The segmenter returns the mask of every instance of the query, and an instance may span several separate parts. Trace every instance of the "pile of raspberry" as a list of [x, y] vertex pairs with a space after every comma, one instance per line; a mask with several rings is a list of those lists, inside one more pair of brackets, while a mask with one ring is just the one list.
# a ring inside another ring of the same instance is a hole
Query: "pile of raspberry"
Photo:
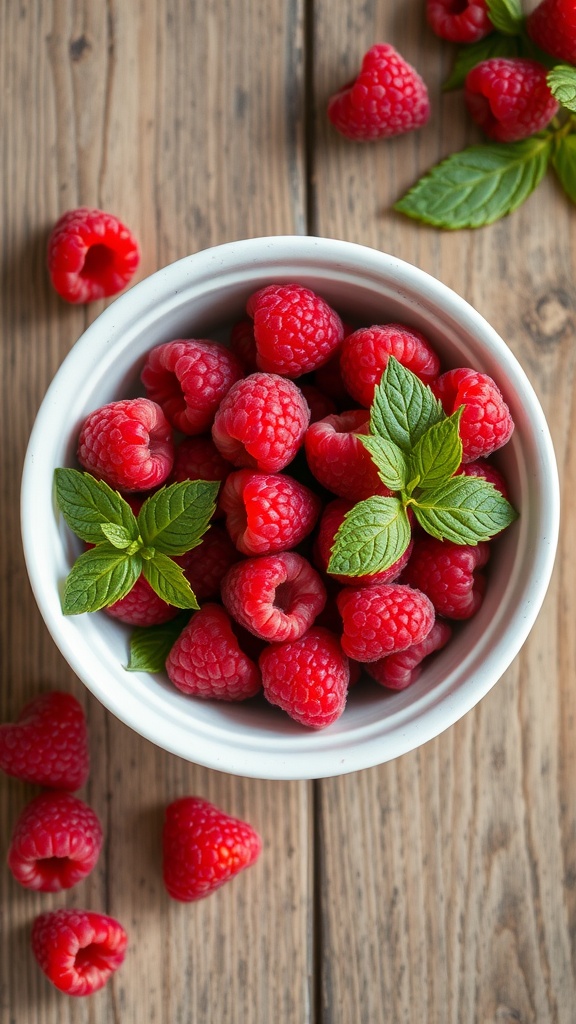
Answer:
[[[463, 457], [460, 472], [484, 477], [506, 494], [506, 482], [487, 458], [507, 441], [513, 429], [511, 415], [494, 380], [470, 367], [442, 370], [438, 353], [419, 331], [397, 322], [352, 329], [320, 295], [297, 283], [264, 286], [248, 298], [245, 318], [233, 326], [229, 343], [188, 337], [159, 344], [148, 353], [140, 376], [147, 396], [114, 402], [91, 413], [81, 428], [77, 454], [82, 467], [129, 497], [134, 508], [153, 489], [185, 478], [221, 481], [215, 519], [199, 545], [179, 560], [200, 603], [169, 652], [165, 669], [174, 686], [191, 697], [237, 701], [261, 695], [303, 725], [317, 730], [335, 722], [344, 711], [349, 688], [363, 670], [386, 690], [401, 690], [417, 680], [424, 660], [449, 642], [454, 622], [470, 618], [482, 603], [490, 544], [458, 545], [429, 537], [414, 526], [410, 545], [402, 557], [384, 572], [358, 577], [330, 575], [327, 568], [336, 531], [354, 503], [376, 494], [389, 494], [359, 437], [369, 431], [369, 408], [390, 354], [430, 386], [448, 416], [463, 405], [460, 423]], [[179, 612], [159, 598], [142, 576], [128, 595], [105, 611], [127, 623], [145, 627], [165, 622]]]

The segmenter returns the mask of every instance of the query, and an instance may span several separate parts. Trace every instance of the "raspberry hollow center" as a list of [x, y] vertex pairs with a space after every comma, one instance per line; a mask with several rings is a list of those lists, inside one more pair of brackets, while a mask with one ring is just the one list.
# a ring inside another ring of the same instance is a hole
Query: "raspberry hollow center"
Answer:
[[81, 277], [89, 279], [99, 279], [102, 274], [113, 268], [115, 260], [115, 255], [113, 250], [107, 245], [100, 243], [96, 243], [88, 248], [83, 266], [80, 272]]
[[84, 947], [79, 949], [74, 960], [74, 967], [78, 974], [82, 975], [86, 974], [95, 969], [101, 971], [108, 971], [116, 965], [117, 957], [104, 943], [91, 943]]
[[288, 614], [292, 610], [294, 598], [294, 588], [292, 582], [282, 582], [276, 589], [274, 599], [274, 607]]

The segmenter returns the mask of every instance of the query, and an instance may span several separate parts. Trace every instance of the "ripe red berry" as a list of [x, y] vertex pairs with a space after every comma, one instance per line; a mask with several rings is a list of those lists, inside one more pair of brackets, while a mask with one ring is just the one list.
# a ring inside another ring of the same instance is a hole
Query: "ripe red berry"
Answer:
[[135, 398], [112, 402], [89, 413], [81, 428], [78, 442], [77, 457], [83, 468], [115, 489], [127, 491], [138, 491], [151, 489], [163, 483], [171, 472], [174, 456], [174, 446], [171, 429], [159, 405], [145, 398]]
[[35, 697], [23, 708], [17, 721], [0, 725], [0, 768], [9, 775], [27, 782], [64, 790], [78, 790], [87, 780], [89, 768], [88, 738], [85, 717], [82, 707], [72, 694], [52, 690]]
[[463, 406], [459, 427], [463, 450], [462, 462], [466, 463], [488, 456], [505, 444], [513, 433], [514, 425], [510, 411], [498, 387], [492, 378], [487, 375], [468, 368], [458, 368], [446, 372], [430, 385], [435, 395], [440, 400], [447, 417]]
[[[354, 507], [354, 503], [340, 498], [326, 504], [323, 511], [316, 536], [314, 548], [314, 562], [322, 571], [326, 572], [337, 531], [343, 521], [346, 514]], [[339, 583], [355, 587], [370, 586], [374, 584], [391, 582], [398, 578], [408, 561], [412, 550], [412, 540], [406, 550], [392, 566], [382, 572], [353, 577], [340, 574], [329, 574]]]
[[140, 258], [138, 243], [129, 229], [114, 216], [98, 209], [82, 207], [64, 213], [56, 223], [49, 237], [47, 258], [50, 277], [54, 288], [62, 298], [72, 303], [84, 303], [116, 294], [128, 284], [136, 271]]
[[438, 376], [440, 365], [439, 358], [427, 340], [420, 332], [399, 323], [392, 323], [358, 329], [345, 339], [340, 355], [340, 369], [345, 386], [353, 397], [365, 408], [369, 408], [373, 401], [375, 387], [379, 384], [390, 354], [428, 385]]
[[223, 481], [232, 470], [232, 464], [222, 457], [210, 436], [190, 436], [183, 439], [176, 447], [170, 482], [181, 482], [190, 480]]
[[528, 15], [526, 25], [528, 34], [537, 45], [547, 53], [570, 64], [576, 65], [576, 6], [573, 0], [544, 0]]
[[375, 44], [364, 56], [360, 73], [357, 78], [331, 97], [328, 106], [328, 117], [336, 129], [347, 138], [358, 141], [366, 141], [398, 135], [423, 126], [430, 116], [430, 105], [426, 85], [416, 70], [390, 44]]
[[123, 962], [127, 945], [127, 934], [118, 921], [111, 917], [93, 911], [64, 908], [42, 914], [34, 920], [31, 939], [34, 955], [44, 973], [57, 989], [71, 996], [87, 996], [102, 988]]
[[228, 570], [241, 556], [225, 530], [217, 525], [211, 525], [203, 536], [199, 544], [183, 555], [174, 559], [183, 569], [186, 577], [198, 601], [202, 601], [216, 599], [219, 595], [221, 582]]
[[242, 649], [228, 613], [217, 604], [206, 604], [195, 613], [173, 646], [166, 661], [166, 671], [171, 682], [182, 692], [196, 697], [229, 701], [239, 701], [252, 697], [262, 689], [260, 670]]
[[322, 420], [310, 425], [305, 435], [304, 442], [307, 461], [311, 471], [321, 485], [336, 495], [354, 502], [378, 494], [390, 495], [390, 491], [381, 481], [376, 467], [369, 453], [357, 436], [369, 433], [369, 412], [365, 409], [355, 409], [343, 413], [329, 416]]
[[178, 614], [179, 609], [163, 600], [152, 588], [142, 574], [136, 581], [129, 592], [122, 598], [103, 608], [104, 612], [111, 617], [132, 626], [139, 627], [147, 627], [161, 624], [169, 621]]
[[299, 638], [310, 627], [323, 609], [326, 602], [326, 592], [319, 575], [302, 556], [293, 551], [243, 560], [232, 567], [222, 582], [221, 594], [224, 605], [235, 620], [255, 635], [270, 642], [278, 643]]
[[451, 42], [467, 44], [477, 42], [492, 32], [494, 28], [488, 14], [487, 0], [427, 0], [426, 9], [427, 20], [431, 28], [438, 36]]
[[402, 576], [403, 581], [419, 589], [430, 598], [438, 615], [451, 619], [467, 619], [476, 613], [482, 602], [485, 586], [485, 577], [476, 571], [485, 565], [489, 558], [490, 548], [488, 543], [482, 542], [476, 545], [460, 545], [426, 536], [416, 539], [410, 560]]
[[371, 677], [387, 689], [402, 690], [416, 682], [422, 672], [422, 663], [428, 656], [444, 647], [452, 636], [452, 630], [449, 624], [437, 618], [431, 630], [423, 640], [401, 652], [390, 655], [375, 662], [368, 663], [365, 667]]
[[343, 340], [343, 326], [340, 317], [321, 297], [311, 290], [295, 283], [282, 285], [270, 285], [253, 294], [247, 303], [247, 311], [254, 321], [254, 334], [257, 353], [256, 360], [259, 370], [292, 378], [314, 370], [328, 360]]
[[163, 875], [165, 887], [172, 898], [186, 902], [201, 899], [214, 892], [229, 880], [254, 863], [261, 852], [262, 844], [260, 836], [250, 824], [225, 813], [206, 800], [196, 797], [185, 797], [171, 803], [166, 809], [163, 831]]
[[481, 62], [468, 73], [465, 83], [464, 98], [470, 114], [490, 139], [504, 143], [517, 141], [528, 137], [545, 128], [558, 111], [559, 105], [547, 83], [547, 69], [537, 61], [518, 58], [492, 58]]
[[301, 724], [314, 729], [324, 728], [337, 720], [344, 711], [350, 675], [348, 660], [336, 635], [321, 627], [313, 627], [297, 640], [268, 646], [262, 653], [259, 660], [265, 697], [271, 703], [280, 707], [292, 718]]
[[307, 487], [287, 475], [257, 473], [248, 469], [231, 473], [221, 491], [219, 504], [226, 516], [226, 528], [238, 550], [246, 555], [259, 555], [288, 550], [298, 545], [313, 529], [320, 513], [321, 505], [320, 499]]
[[95, 813], [90, 807], [70, 793], [53, 791], [40, 794], [27, 805], [17, 821], [12, 833], [8, 854], [8, 865], [15, 879], [24, 887], [45, 892], [55, 892], [72, 887], [90, 874], [98, 859], [103, 838], [101, 825]]
[[403, 650], [421, 641], [428, 635], [434, 623], [435, 615], [433, 604], [424, 593], [403, 584], [385, 584], [363, 588], [344, 588], [336, 599], [343, 623], [342, 648], [348, 656], [362, 662], [376, 661], [385, 656]]

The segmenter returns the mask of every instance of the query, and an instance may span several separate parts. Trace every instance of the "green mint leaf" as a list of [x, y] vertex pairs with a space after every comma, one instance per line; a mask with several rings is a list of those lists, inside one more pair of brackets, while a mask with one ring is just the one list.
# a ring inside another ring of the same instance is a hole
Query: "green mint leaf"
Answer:
[[404, 453], [396, 444], [384, 437], [372, 435], [357, 435], [359, 440], [368, 451], [378, 470], [378, 474], [384, 485], [394, 491], [400, 491], [405, 487], [407, 480], [407, 463]]
[[524, 23], [524, 18], [521, 4], [521, 0], [487, 0], [488, 15], [494, 27], [504, 34], [513, 35], [519, 34], [522, 30]]
[[516, 37], [499, 33], [495, 31], [477, 42], [465, 46], [458, 50], [452, 71], [444, 83], [442, 89], [447, 91], [463, 87], [468, 72], [480, 62], [495, 57], [518, 57], [520, 49], [519, 41]]
[[569, 199], [576, 204], [576, 135], [567, 135], [558, 142], [552, 157], [552, 164], [560, 182]]
[[117, 549], [124, 550], [134, 543], [134, 541], [127, 529], [122, 526], [110, 523], [101, 523], [100, 528], [102, 533], [108, 542]]
[[376, 389], [370, 412], [370, 427], [372, 434], [386, 438], [408, 454], [419, 439], [431, 426], [445, 418], [441, 403], [435, 397], [430, 388], [392, 356], [390, 356], [380, 382]]
[[416, 444], [409, 458], [409, 473], [420, 489], [433, 489], [446, 482], [458, 469], [462, 460], [462, 444], [459, 434], [459, 423], [464, 407], [460, 407], [452, 416], [429, 428]]
[[173, 619], [160, 625], [148, 627], [137, 627], [131, 633], [129, 645], [129, 661], [125, 667], [127, 671], [157, 673], [164, 671], [166, 659], [173, 645], [190, 619], [189, 613], [182, 612]]
[[166, 602], [177, 607], [185, 609], [198, 609], [199, 605], [182, 568], [171, 558], [157, 549], [152, 558], [143, 560], [142, 571], [144, 576], [154, 591]]
[[347, 513], [337, 532], [328, 566], [328, 572], [356, 576], [384, 571], [396, 562], [408, 547], [411, 533], [407, 514], [399, 498], [375, 496], [358, 503]]
[[112, 490], [104, 481], [98, 480], [88, 473], [68, 468], [57, 468], [54, 473], [55, 493], [58, 506], [67, 524], [74, 533], [88, 543], [98, 544], [103, 541], [102, 525], [106, 524], [123, 528], [131, 541], [137, 540], [138, 529], [135, 517], [130, 507], [117, 491]]
[[144, 545], [171, 556], [181, 555], [197, 545], [208, 527], [215, 508], [216, 497], [220, 486], [218, 482], [196, 480], [177, 483], [161, 489], [146, 500], [140, 511], [137, 521]]
[[572, 112], [576, 112], [576, 68], [569, 65], [565, 65], [561, 64], [554, 67], [550, 70], [547, 76], [547, 82], [550, 89], [554, 96], [561, 105]]
[[516, 143], [504, 144], [497, 143], [473, 146], [450, 156], [435, 166], [394, 205], [395, 210], [422, 222], [446, 229], [474, 228], [490, 224], [510, 213], [522, 204], [538, 185], [546, 171], [551, 150], [550, 136], [536, 135]]
[[62, 602], [63, 614], [70, 615], [96, 611], [126, 596], [140, 575], [142, 567], [142, 560], [139, 555], [129, 555], [104, 542], [85, 552], [77, 558], [65, 581]]
[[473, 544], [489, 540], [517, 518], [517, 514], [510, 504], [493, 485], [482, 479], [461, 475], [452, 478], [439, 488], [429, 491], [410, 504], [418, 522], [430, 535], [440, 540], [447, 540], [457, 544]]

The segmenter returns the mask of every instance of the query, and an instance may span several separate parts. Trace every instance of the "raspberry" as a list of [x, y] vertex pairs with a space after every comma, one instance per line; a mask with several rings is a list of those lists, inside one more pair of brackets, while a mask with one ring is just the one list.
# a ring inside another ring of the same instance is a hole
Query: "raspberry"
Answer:
[[260, 370], [293, 378], [314, 370], [328, 360], [343, 340], [343, 326], [339, 316], [322, 298], [309, 289], [297, 284], [269, 285], [251, 296], [247, 305], [247, 311], [254, 321], [254, 334], [257, 352], [257, 365]]
[[166, 417], [173, 427], [187, 435], [201, 434], [211, 428], [218, 406], [230, 389], [243, 375], [242, 364], [233, 353], [222, 344], [202, 339], [179, 339], [156, 346], [149, 352], [141, 374], [141, 379], [149, 398], [160, 405]]
[[337, 603], [343, 622], [342, 648], [348, 656], [362, 662], [376, 661], [385, 656], [405, 649], [416, 643], [420, 643], [429, 633], [434, 623], [435, 616], [433, 604], [426, 595], [418, 590], [402, 584], [385, 584], [364, 588], [344, 588], [338, 596]]
[[396, 653], [366, 665], [366, 669], [372, 678], [386, 688], [394, 690], [403, 690], [417, 680], [422, 670], [422, 663], [428, 656], [444, 647], [448, 642], [452, 634], [451, 626], [441, 620], [437, 619], [428, 635], [419, 643], [413, 645], [402, 652]]
[[89, 769], [88, 738], [84, 713], [80, 704], [72, 694], [54, 691], [38, 695], [23, 708], [17, 721], [0, 725], [0, 768], [9, 775], [27, 782], [72, 791], [80, 788], [87, 780]]
[[35, 919], [31, 937], [33, 953], [42, 970], [57, 989], [71, 996], [87, 996], [102, 988], [124, 960], [127, 943], [126, 932], [116, 919], [89, 910], [63, 909], [44, 913]]
[[136, 398], [112, 402], [91, 412], [82, 425], [78, 443], [77, 457], [82, 467], [114, 488], [127, 491], [147, 490], [158, 486], [166, 480], [171, 471], [174, 457], [174, 446], [171, 429], [159, 405], [145, 398]]
[[203, 536], [200, 543], [185, 554], [174, 559], [184, 570], [185, 575], [198, 601], [214, 599], [219, 596], [221, 581], [229, 569], [239, 558], [239, 553], [224, 529], [216, 525], [211, 525]]
[[330, 397], [321, 391], [318, 387], [308, 384], [303, 384], [300, 389], [310, 409], [310, 423], [316, 422], [328, 416], [336, 413], [337, 409], [335, 404]]
[[[332, 548], [337, 531], [347, 513], [354, 507], [354, 503], [340, 499], [336, 499], [325, 506], [320, 522], [314, 548], [314, 562], [322, 571], [326, 572]], [[392, 566], [381, 572], [352, 577], [341, 574], [331, 574], [332, 578], [343, 584], [359, 587], [391, 582], [399, 576], [409, 559], [412, 549], [412, 541], [404, 553]]]
[[114, 216], [101, 210], [83, 207], [65, 212], [56, 223], [49, 237], [47, 259], [49, 272], [52, 284], [60, 296], [70, 303], [84, 303], [116, 294], [126, 286], [133, 276], [138, 266], [140, 258], [138, 244], [131, 231]]
[[309, 630], [297, 640], [268, 646], [260, 656], [260, 665], [265, 696], [270, 703], [279, 706], [295, 721], [310, 728], [321, 729], [335, 722], [344, 711], [350, 674], [348, 660], [337, 637], [327, 629], [318, 627]]
[[425, 593], [431, 600], [438, 615], [451, 619], [469, 619], [478, 609], [482, 601], [485, 584], [485, 576], [474, 571], [486, 565], [490, 551], [488, 543], [481, 542], [476, 545], [457, 545], [448, 541], [440, 541], [431, 537], [421, 537], [415, 543], [410, 560], [402, 577], [403, 581]]
[[481, 62], [468, 73], [465, 83], [464, 97], [469, 113], [489, 138], [504, 143], [521, 140], [545, 128], [558, 111], [559, 106], [547, 83], [547, 69], [537, 61], [518, 58], [492, 58]]
[[254, 326], [252, 320], [245, 319], [240, 321], [233, 325], [230, 336], [230, 349], [241, 362], [246, 373], [254, 373], [257, 369], [256, 354], [256, 343], [254, 335]]
[[277, 472], [286, 467], [294, 457], [302, 443], [305, 431], [309, 423], [310, 411], [300, 390], [293, 382], [274, 374], [254, 373], [235, 384], [222, 402], [216, 415], [212, 431], [213, 440], [221, 454], [236, 466], [256, 468], [266, 472]]
[[298, 639], [313, 623], [324, 607], [326, 600], [326, 592], [319, 575], [303, 557], [292, 551], [278, 554], [243, 560], [231, 568], [222, 582], [221, 594], [224, 605], [235, 620], [251, 632], [265, 640], [277, 643]]
[[369, 408], [373, 401], [375, 387], [379, 384], [390, 354], [428, 385], [437, 377], [440, 367], [439, 359], [427, 340], [421, 333], [397, 322], [356, 330], [344, 340], [340, 356], [340, 369], [346, 387], [352, 396], [365, 408]]
[[431, 386], [434, 393], [442, 404], [445, 413], [449, 416], [461, 406], [465, 406], [460, 421], [459, 431], [463, 449], [463, 462], [467, 463], [489, 455], [507, 442], [512, 434], [514, 426], [510, 412], [496, 383], [487, 375], [468, 368], [458, 368], [449, 371], [439, 377]]
[[427, 122], [430, 114], [430, 105], [426, 85], [418, 73], [390, 44], [375, 44], [363, 57], [361, 70], [357, 78], [331, 97], [328, 106], [328, 118], [336, 129], [347, 138], [357, 141], [366, 141], [399, 135], [422, 126]]
[[528, 34], [537, 45], [547, 53], [570, 64], [576, 64], [576, 6], [573, 0], [544, 0], [528, 15], [526, 23]]
[[230, 475], [223, 488], [220, 498], [220, 506], [226, 514], [226, 527], [237, 549], [245, 555], [259, 555], [287, 550], [296, 546], [312, 531], [320, 513], [321, 503], [319, 498], [308, 488], [289, 476], [256, 473], [251, 470], [241, 470]]
[[369, 412], [363, 408], [330, 416], [310, 426], [306, 432], [304, 442], [307, 461], [311, 471], [321, 485], [340, 497], [353, 501], [358, 501], [376, 494], [390, 495], [390, 491], [381, 481], [376, 467], [369, 453], [356, 435], [369, 433]]
[[262, 689], [260, 672], [256, 665], [242, 650], [233, 629], [233, 625], [226, 611], [216, 604], [207, 604], [195, 613], [171, 649], [166, 662], [167, 674], [173, 684], [184, 693], [197, 697], [230, 701], [239, 701], [252, 697]]
[[181, 482], [189, 480], [224, 481], [233, 468], [230, 462], [224, 459], [209, 436], [187, 437], [176, 446], [173, 467], [169, 482]]
[[490, 463], [482, 459], [473, 462], [469, 462], [460, 467], [459, 472], [455, 475], [464, 475], [483, 479], [492, 484], [501, 493], [504, 498], [509, 499], [507, 484], [502, 474]]
[[253, 864], [261, 853], [262, 843], [260, 836], [250, 824], [230, 816], [202, 798], [196, 797], [185, 797], [171, 803], [166, 809], [163, 831], [163, 873], [164, 883], [169, 894], [174, 899], [186, 902], [201, 899], [211, 894], [240, 872]]
[[494, 27], [489, 17], [486, 0], [427, 0], [426, 14], [428, 22], [435, 34], [444, 39], [457, 43], [475, 43], [492, 32]]
[[55, 892], [72, 887], [86, 877], [93, 869], [98, 859], [103, 839], [101, 825], [94, 811], [82, 801], [67, 792], [43, 792], [27, 805], [14, 827], [8, 853], [8, 864], [16, 880], [24, 887], [45, 892]]
[[109, 616], [132, 626], [143, 627], [158, 625], [169, 621], [178, 614], [179, 609], [163, 600], [152, 588], [142, 574], [136, 581], [129, 592], [122, 598], [105, 607], [103, 611]]

